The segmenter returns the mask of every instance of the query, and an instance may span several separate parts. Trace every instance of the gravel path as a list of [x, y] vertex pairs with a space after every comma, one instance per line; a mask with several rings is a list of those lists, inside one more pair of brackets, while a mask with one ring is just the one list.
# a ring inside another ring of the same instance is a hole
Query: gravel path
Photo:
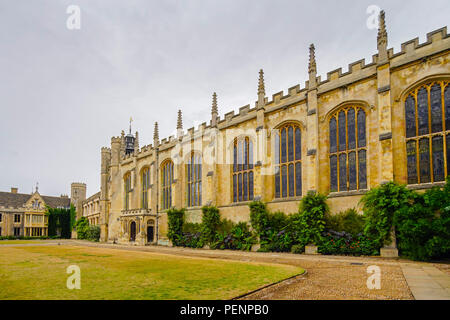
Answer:
[[[414, 299], [403, 275], [401, 265], [415, 265], [407, 260], [386, 259], [367, 257], [323, 256], [319, 255], [315, 256], [301, 255], [286, 253], [264, 253], [221, 250], [210, 250], [153, 246], [142, 247], [92, 243], [73, 241], [73, 245], [82, 245], [105, 246], [118, 249], [146, 251], [189, 256], [216, 258], [244, 261], [252, 261], [289, 264], [301, 267], [307, 270], [306, 275], [298, 276], [244, 297], [241, 299], [293, 299], [297, 300], [302, 299], [312, 300], [323, 299], [341, 300], [362, 299], [378, 300], [383, 299]], [[381, 289], [368, 289], [366, 284], [368, 276], [367, 267], [371, 265], [378, 265], [381, 270]]]
[[[363, 299], [377, 300], [384, 299], [414, 299], [409, 288], [402, 271], [402, 266], [417, 266], [432, 265], [450, 275], [450, 263], [421, 263], [399, 259], [385, 259], [377, 257], [326, 256], [320, 255], [313, 256], [284, 253], [268, 253], [246, 252], [226, 250], [211, 250], [154, 246], [133, 246], [98, 243], [76, 240], [60, 240], [61, 245], [90, 246], [124, 250], [154, 252], [173, 255], [228, 259], [232, 260], [277, 263], [295, 265], [307, 270], [306, 274], [290, 279], [243, 297], [243, 299], [304, 299], [311, 300], [324, 299], [340, 300]], [[381, 289], [368, 289], [366, 283], [368, 278], [367, 267], [373, 265], [379, 266], [381, 271]]]

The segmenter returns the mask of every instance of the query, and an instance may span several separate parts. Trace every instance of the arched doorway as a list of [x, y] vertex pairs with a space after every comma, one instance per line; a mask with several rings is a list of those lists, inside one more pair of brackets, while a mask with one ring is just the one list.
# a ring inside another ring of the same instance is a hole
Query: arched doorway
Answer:
[[136, 237], [136, 224], [133, 220], [133, 222], [131, 222], [130, 227], [130, 241], [134, 242]]
[[154, 222], [153, 220], [149, 220], [147, 224], [147, 243], [152, 243], [154, 240]]

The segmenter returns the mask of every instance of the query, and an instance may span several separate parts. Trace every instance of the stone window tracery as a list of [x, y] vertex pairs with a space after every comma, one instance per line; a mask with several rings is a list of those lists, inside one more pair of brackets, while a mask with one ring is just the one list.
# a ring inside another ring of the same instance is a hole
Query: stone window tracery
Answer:
[[366, 137], [366, 115], [365, 110], [358, 106], [350, 105], [342, 108], [335, 112], [331, 117], [329, 121], [329, 150], [330, 172], [330, 192], [337, 192], [363, 189], [367, 188], [366, 156], [367, 152]]
[[200, 206], [202, 202], [202, 162], [201, 155], [196, 153], [192, 153], [186, 165], [187, 188], [186, 192], [187, 202], [188, 207], [196, 206]]
[[302, 170], [301, 137], [301, 130], [299, 126], [291, 123], [283, 126], [275, 133], [275, 198], [281, 198], [298, 196], [302, 196]]
[[172, 195], [173, 173], [173, 163], [171, 160], [167, 160], [162, 164], [161, 175], [161, 206], [163, 210], [169, 209], [172, 205]]
[[233, 170], [232, 174], [233, 184], [233, 202], [236, 202], [253, 200], [254, 194], [254, 175], [253, 152], [253, 143], [249, 137], [245, 137], [241, 138], [235, 138], [233, 146]]
[[405, 100], [405, 128], [407, 163], [407, 184], [413, 184], [426, 183], [444, 181], [446, 176], [450, 174], [450, 90], [449, 81], [435, 81], [422, 85], [410, 91]]

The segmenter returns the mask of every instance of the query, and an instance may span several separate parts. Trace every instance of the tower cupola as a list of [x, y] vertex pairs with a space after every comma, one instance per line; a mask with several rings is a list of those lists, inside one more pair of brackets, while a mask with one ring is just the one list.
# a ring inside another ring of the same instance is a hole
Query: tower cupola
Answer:
[[125, 137], [125, 153], [126, 155], [131, 154], [134, 152], [135, 146], [135, 137], [131, 132], [131, 126], [132, 118], [130, 118], [130, 123], [129, 132]]

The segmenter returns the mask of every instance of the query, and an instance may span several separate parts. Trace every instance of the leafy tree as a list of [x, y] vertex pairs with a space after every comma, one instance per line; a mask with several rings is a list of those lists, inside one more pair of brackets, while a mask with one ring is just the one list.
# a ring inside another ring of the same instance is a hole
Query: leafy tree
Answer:
[[365, 194], [360, 201], [364, 205], [362, 206], [366, 221], [364, 232], [368, 238], [372, 240], [379, 247], [391, 244], [391, 232], [393, 225], [393, 219], [396, 211], [406, 207], [410, 204], [413, 195], [412, 191], [408, 190], [404, 185], [400, 185], [394, 182], [389, 182], [376, 188], [372, 189]]
[[321, 241], [323, 232], [325, 227], [325, 215], [329, 213], [329, 208], [326, 202], [327, 197], [319, 193], [310, 192], [305, 196], [303, 197], [300, 204], [299, 213], [293, 217], [293, 223], [298, 233], [296, 241], [303, 246], [310, 244], [314, 244], [318, 245]]
[[81, 217], [76, 221], [75, 225], [77, 233], [77, 238], [80, 239], [87, 239], [89, 226], [89, 223], [86, 217]]

